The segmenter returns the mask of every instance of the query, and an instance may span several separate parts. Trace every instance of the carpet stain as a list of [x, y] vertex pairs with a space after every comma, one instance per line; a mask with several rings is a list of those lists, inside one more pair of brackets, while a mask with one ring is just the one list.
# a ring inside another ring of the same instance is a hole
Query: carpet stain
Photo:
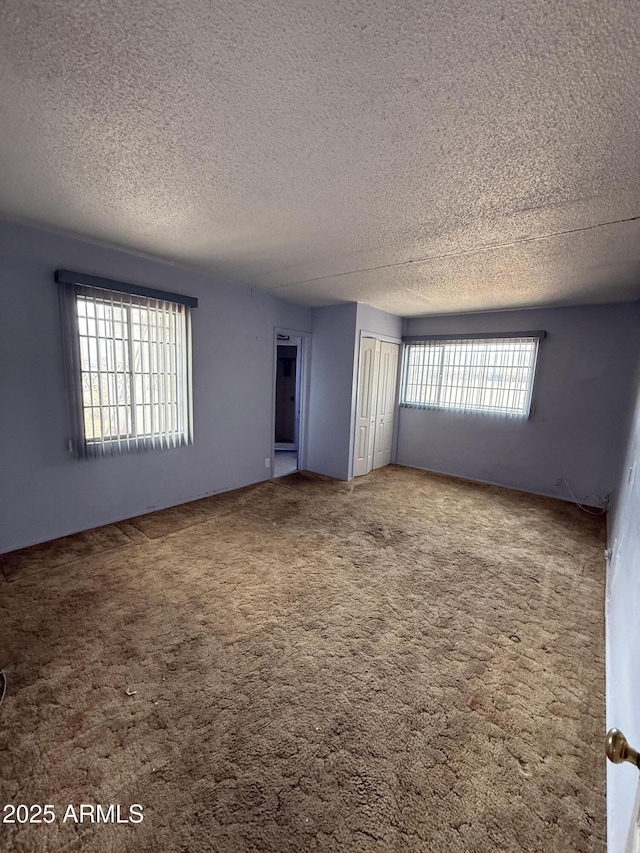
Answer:
[[[605, 846], [604, 775], [604, 522], [562, 502], [390, 465], [350, 484], [302, 473], [128, 521], [115, 533], [104, 528], [5, 556], [0, 587], [0, 666], [7, 672], [9, 688], [0, 712], [0, 787], [3, 803], [53, 803], [59, 818], [51, 825], [2, 825], [2, 848], [9, 851], [343, 851], [546, 851], [603, 851]], [[61, 823], [66, 803], [143, 804], [145, 820], [137, 825]]]

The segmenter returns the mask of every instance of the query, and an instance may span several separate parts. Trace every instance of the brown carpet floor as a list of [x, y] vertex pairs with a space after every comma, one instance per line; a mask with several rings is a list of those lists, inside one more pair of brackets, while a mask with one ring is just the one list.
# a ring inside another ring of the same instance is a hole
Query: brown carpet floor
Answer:
[[[274, 851], [563, 851], [604, 850], [603, 657], [604, 523], [565, 503], [392, 466], [349, 484], [298, 474], [3, 556], [0, 584], [0, 665], [8, 674], [8, 691], [0, 712], [0, 803], [52, 803], [58, 816], [52, 825], [0, 825], [0, 849], [11, 851]], [[144, 806], [144, 821], [137, 825], [62, 823], [65, 806], [82, 802]]]

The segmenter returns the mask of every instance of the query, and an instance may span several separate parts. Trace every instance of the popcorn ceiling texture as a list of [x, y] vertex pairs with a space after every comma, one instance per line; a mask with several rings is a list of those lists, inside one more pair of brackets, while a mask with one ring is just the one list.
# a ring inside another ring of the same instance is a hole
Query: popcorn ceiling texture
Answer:
[[263, 851], [423, 851], [427, 853], [562, 853], [604, 850], [603, 522], [567, 503], [391, 466], [348, 485], [304, 473], [176, 507], [76, 537], [2, 556], [0, 583], [0, 654], [9, 679], [0, 732], [0, 787], [5, 802], [52, 802], [60, 815], [68, 802], [143, 804], [146, 818], [139, 826], [2, 826], [3, 851], [77, 850], [86, 853], [138, 851]]
[[640, 221], [629, 221], [640, 214], [640, 113], [636, 105], [640, 77], [640, 20], [636, 0], [568, 2], [530, 0], [502, 3], [491, 0], [368, 2], [207, 2], [104, 0], [4, 0], [0, 12], [0, 109], [2, 113], [0, 213], [53, 226], [269, 288], [283, 297], [311, 305], [354, 299], [403, 315], [541, 305], [618, 301], [640, 297]]

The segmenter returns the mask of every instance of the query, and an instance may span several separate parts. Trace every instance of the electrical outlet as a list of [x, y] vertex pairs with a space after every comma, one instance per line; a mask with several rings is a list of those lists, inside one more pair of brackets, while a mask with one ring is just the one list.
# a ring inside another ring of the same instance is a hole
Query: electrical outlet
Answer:
[[265, 458], [265, 468], [270, 468], [271, 464], [271, 460], [270, 457], [266, 457], [268, 458]]
[[564, 485], [564, 478], [560, 477], [557, 477], [555, 481], [555, 485], [556, 487], [560, 487]]

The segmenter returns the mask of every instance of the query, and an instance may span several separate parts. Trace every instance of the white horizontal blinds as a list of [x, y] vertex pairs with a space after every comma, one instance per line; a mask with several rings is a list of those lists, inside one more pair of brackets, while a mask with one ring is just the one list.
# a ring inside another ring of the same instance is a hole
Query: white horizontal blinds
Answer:
[[491, 414], [506, 417], [529, 417], [538, 345], [538, 337], [496, 338], [413, 341], [406, 345], [406, 364], [402, 405]]
[[82, 427], [86, 455], [106, 455], [133, 449], [174, 447], [191, 442], [191, 430], [187, 429], [190, 401], [190, 366], [185, 364], [188, 306], [157, 299], [78, 285], [75, 299], [78, 327], [82, 412]]

